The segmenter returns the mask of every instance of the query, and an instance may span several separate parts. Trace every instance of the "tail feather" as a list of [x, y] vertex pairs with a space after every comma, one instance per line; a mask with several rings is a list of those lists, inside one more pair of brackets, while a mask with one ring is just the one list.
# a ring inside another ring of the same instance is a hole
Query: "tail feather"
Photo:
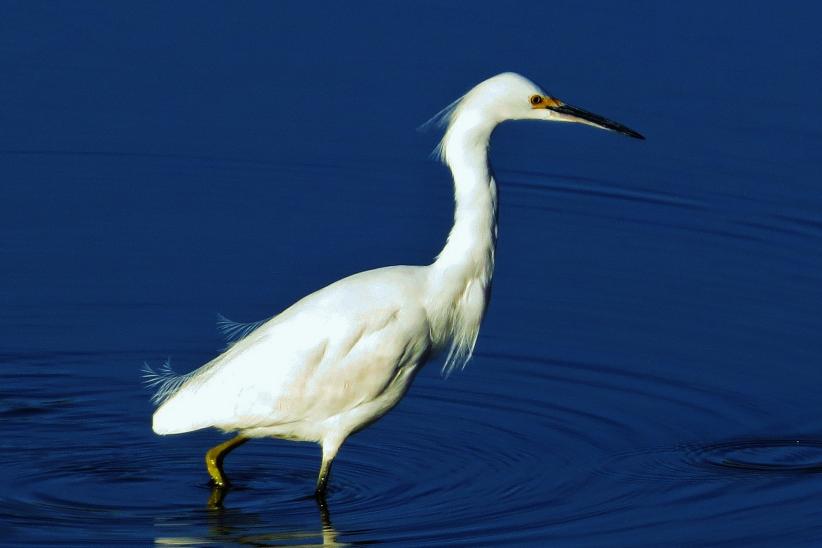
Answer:
[[209, 397], [187, 383], [203, 372], [204, 368], [180, 375], [174, 372], [168, 359], [157, 370], [146, 364], [142, 368], [144, 382], [147, 387], [156, 390], [151, 399], [158, 407], [155, 411], [152, 418], [152, 428], [155, 433], [162, 435], [183, 433], [208, 427], [213, 425], [213, 406], [203, 404], [211, 401]]
[[142, 370], [143, 383], [149, 388], [155, 390], [150, 400], [156, 405], [160, 405], [176, 393], [183, 384], [192, 377], [196, 370], [186, 374], [179, 375], [171, 368], [170, 359], [168, 359], [156, 370], [147, 363], [144, 363]]

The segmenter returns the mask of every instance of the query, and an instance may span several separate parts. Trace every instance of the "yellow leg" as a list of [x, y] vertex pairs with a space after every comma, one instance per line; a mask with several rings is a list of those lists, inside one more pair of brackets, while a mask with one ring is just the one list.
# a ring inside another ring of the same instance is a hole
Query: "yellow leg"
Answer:
[[242, 436], [238, 436], [212, 448], [206, 454], [205, 459], [207, 469], [216, 486], [223, 487], [228, 485], [228, 481], [223, 472], [223, 461], [226, 455], [231, 451], [249, 440]]

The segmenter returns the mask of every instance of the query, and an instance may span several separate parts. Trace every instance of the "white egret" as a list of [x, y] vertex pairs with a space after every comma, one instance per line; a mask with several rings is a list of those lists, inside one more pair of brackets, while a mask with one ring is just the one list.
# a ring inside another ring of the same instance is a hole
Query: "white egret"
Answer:
[[190, 374], [177, 376], [171, 370], [147, 371], [148, 382], [158, 387], [154, 402], [162, 403], [153, 416], [153, 431], [160, 435], [175, 434], [211, 427], [238, 435], [206, 452], [206, 466], [216, 486], [227, 484], [221, 463], [228, 452], [251, 438], [271, 437], [320, 443], [323, 457], [316, 485], [316, 494], [324, 494], [333, 460], [346, 438], [378, 419], [398, 403], [422, 365], [446, 348], [445, 371], [464, 366], [471, 356], [487, 304], [493, 268], [497, 228], [496, 185], [488, 163], [487, 150], [493, 129], [503, 121], [520, 119], [583, 123], [643, 139], [637, 131], [562, 102], [517, 73], [503, 73], [478, 84], [442, 114], [448, 125], [439, 149], [442, 160], [452, 171], [456, 203], [455, 220], [444, 247], [433, 263], [426, 266], [393, 266], [355, 274], [308, 295], [241, 338], [216, 358]]

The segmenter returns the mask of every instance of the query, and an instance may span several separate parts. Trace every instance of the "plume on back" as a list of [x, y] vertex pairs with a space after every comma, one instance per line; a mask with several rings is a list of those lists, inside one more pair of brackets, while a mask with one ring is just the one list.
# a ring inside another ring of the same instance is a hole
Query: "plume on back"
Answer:
[[[199, 372], [204, 372], [202, 368], [183, 374], [176, 373], [171, 366], [170, 359], [167, 359], [159, 368], [155, 369], [145, 362], [142, 371], [143, 381], [147, 388], [154, 390], [151, 400], [157, 407], [162, 404], [176, 393], [186, 382], [190, 380]], [[218, 313], [217, 318], [217, 329], [225, 339], [229, 346], [235, 344], [244, 339], [258, 328], [268, 321], [267, 319], [254, 322], [236, 322]]]
[[142, 369], [142, 375], [145, 385], [149, 388], [155, 390], [151, 400], [155, 405], [160, 405], [180, 389], [179, 388], [197, 372], [196, 370], [182, 375], [176, 373], [172, 368], [170, 364], [170, 360], [167, 360], [156, 370], [147, 363], [145, 363]]
[[217, 316], [217, 326], [218, 330], [224, 337], [227, 343], [233, 343], [242, 340], [258, 328], [268, 321], [268, 319], [252, 322], [245, 322], [247, 323], [233, 321], [218, 313]]

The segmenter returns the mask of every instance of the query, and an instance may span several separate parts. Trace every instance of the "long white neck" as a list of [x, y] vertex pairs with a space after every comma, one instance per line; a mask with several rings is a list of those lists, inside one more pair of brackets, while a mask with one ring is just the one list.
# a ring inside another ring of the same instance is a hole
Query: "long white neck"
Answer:
[[451, 349], [444, 368], [448, 371], [454, 367], [464, 365], [471, 355], [488, 300], [493, 269], [497, 230], [497, 197], [496, 186], [489, 167], [487, 153], [490, 136], [496, 124], [477, 113], [462, 111], [454, 116], [441, 145], [443, 158], [453, 173], [456, 206], [454, 224], [442, 251], [430, 268], [428, 300], [427, 306], [432, 325], [432, 335], [437, 346], [445, 346], [451, 341]]

